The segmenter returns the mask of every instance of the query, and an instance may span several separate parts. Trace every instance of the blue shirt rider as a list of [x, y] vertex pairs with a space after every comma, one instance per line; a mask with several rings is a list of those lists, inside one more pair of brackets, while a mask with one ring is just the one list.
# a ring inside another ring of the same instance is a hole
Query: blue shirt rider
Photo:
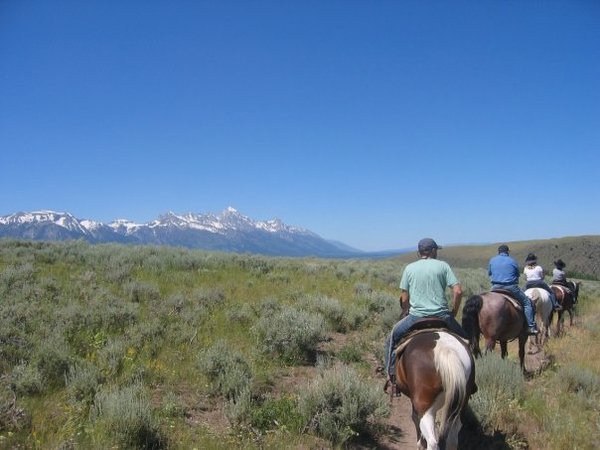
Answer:
[[519, 267], [517, 261], [509, 255], [509, 247], [503, 244], [498, 247], [498, 254], [490, 259], [488, 266], [488, 273], [490, 277], [492, 286], [492, 290], [502, 289], [510, 292], [521, 304], [523, 308], [528, 327], [528, 334], [535, 336], [538, 332], [534, 317], [535, 313], [531, 299], [521, 290], [518, 284], [520, 273]]

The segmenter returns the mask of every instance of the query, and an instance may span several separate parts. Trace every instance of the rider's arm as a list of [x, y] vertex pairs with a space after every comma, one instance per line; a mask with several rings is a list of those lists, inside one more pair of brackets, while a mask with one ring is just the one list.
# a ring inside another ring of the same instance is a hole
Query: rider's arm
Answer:
[[402, 311], [402, 313], [407, 313], [409, 309], [410, 305], [410, 301], [409, 303], [410, 297], [409, 292], [405, 290], [401, 290], [400, 300], [400, 304]]
[[460, 283], [458, 283], [452, 286], [452, 293], [453, 297], [452, 302], [452, 314], [455, 318], [460, 308], [463, 293], [462, 290]]

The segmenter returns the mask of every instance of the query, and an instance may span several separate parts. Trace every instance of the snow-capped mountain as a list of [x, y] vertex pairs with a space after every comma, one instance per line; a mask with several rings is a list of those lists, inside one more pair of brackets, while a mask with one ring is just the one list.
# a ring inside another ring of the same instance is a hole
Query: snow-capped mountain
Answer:
[[50, 211], [22, 212], [0, 217], [0, 237], [7, 237], [19, 239], [52, 240], [84, 239], [92, 243], [108, 242], [168, 245], [199, 249], [254, 253], [283, 256], [307, 256], [338, 257], [358, 255], [360, 251], [354, 251], [343, 244], [328, 241], [308, 230], [287, 225], [280, 220], [255, 221], [230, 207], [218, 214], [209, 213], [205, 214], [192, 213], [180, 214], [169, 212], [148, 223], [140, 224], [124, 219], [116, 220], [108, 224], [87, 219], [77, 219], [71, 213]]

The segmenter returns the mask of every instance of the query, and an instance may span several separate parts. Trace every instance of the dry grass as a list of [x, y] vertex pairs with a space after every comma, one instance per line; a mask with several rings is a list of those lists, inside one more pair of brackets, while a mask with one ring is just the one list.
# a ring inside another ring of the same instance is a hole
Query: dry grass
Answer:
[[[567, 327], [566, 335], [549, 341], [546, 350], [554, 362], [551, 368], [529, 382], [527, 399], [524, 405], [522, 428], [527, 435], [529, 445], [532, 450], [541, 449], [563, 450], [578, 449], [596, 449], [600, 440], [600, 348], [598, 344], [600, 335], [600, 305], [595, 297], [584, 295], [579, 305], [580, 312], [577, 316], [573, 327]], [[598, 283], [588, 283], [589, 292], [595, 292]]]

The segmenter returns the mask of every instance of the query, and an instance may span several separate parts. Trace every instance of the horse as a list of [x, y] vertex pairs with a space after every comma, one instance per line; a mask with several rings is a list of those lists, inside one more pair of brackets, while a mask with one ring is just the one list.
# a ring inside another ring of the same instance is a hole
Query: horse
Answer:
[[517, 308], [508, 298], [509, 295], [495, 291], [490, 291], [471, 296], [466, 302], [462, 312], [462, 326], [469, 340], [471, 349], [475, 357], [481, 356], [481, 351], [479, 347], [479, 338], [482, 333], [484, 337], [486, 353], [493, 350], [497, 341], [500, 343], [501, 357], [504, 358], [508, 355], [507, 342], [518, 338], [518, 355], [521, 369], [525, 372], [525, 346], [528, 336], [528, 331], [523, 312]]
[[476, 391], [474, 359], [468, 347], [461, 338], [446, 330], [437, 329], [419, 330], [398, 347], [395, 373], [398, 390], [410, 398], [412, 405], [412, 419], [416, 429], [418, 450], [436, 450], [440, 448], [456, 450], [458, 446], [458, 435], [462, 425], [461, 416], [468, 403], [470, 395]]
[[550, 327], [550, 323], [552, 316], [553, 308], [549, 293], [544, 288], [533, 287], [525, 291], [525, 294], [531, 299], [536, 311], [535, 318], [540, 332], [529, 342], [534, 344], [539, 348], [545, 344], [549, 337]]
[[570, 326], [573, 326], [573, 313], [574, 303], [576, 303], [578, 298], [579, 289], [581, 282], [573, 282], [569, 281], [567, 286], [559, 284], [552, 284], [551, 287], [556, 296], [557, 300], [561, 305], [563, 309], [558, 311], [557, 326], [557, 335], [559, 335], [563, 332], [564, 312], [568, 312], [570, 317]]

